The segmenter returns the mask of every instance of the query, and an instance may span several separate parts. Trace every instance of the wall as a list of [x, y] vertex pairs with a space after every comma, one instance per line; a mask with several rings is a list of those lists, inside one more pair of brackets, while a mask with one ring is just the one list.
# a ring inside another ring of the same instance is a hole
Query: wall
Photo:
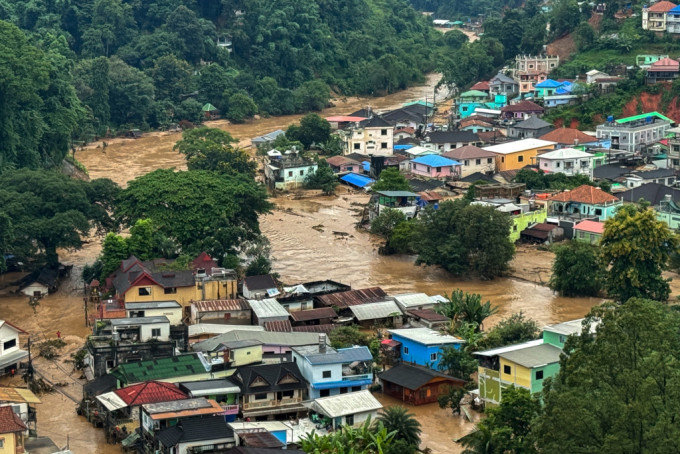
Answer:
[[219, 280], [215, 279], [210, 279], [202, 282], [204, 289], [199, 288], [201, 283], [197, 283], [197, 295], [201, 296], [194, 299], [198, 300], [201, 299], [205, 300], [222, 299], [234, 299], [238, 297], [237, 283], [237, 279], [223, 279]]
[[[439, 364], [443, 347], [442, 345], [437, 345], [427, 346], [393, 334], [392, 337], [394, 340], [402, 343], [401, 352], [401, 357], [403, 361], [429, 367], [436, 370], [439, 370]], [[433, 354], [437, 352], [437, 359], [433, 361], [431, 359], [431, 354]], [[451, 344], [452, 347], [459, 348], [459, 344]], [[404, 352], [407, 347], [408, 353]]]
[[215, 311], [198, 313], [192, 305], [192, 323], [220, 324], [231, 325], [251, 325], [251, 310], [220, 311]]
[[550, 344], [559, 348], [563, 348], [565, 343], [568, 336], [556, 333], [550, 331], [544, 330], [542, 337], [545, 343]]
[[231, 351], [232, 367], [236, 367], [249, 364], [260, 362], [262, 361], [262, 345], [255, 345], [247, 347], [235, 349]]
[[672, 213], [656, 211], [657, 220], [661, 221], [667, 224], [669, 228], [675, 230], [680, 228], [680, 214], [676, 213]]
[[[559, 363], [554, 363], [544, 366], [535, 368], [531, 370], [532, 377], [531, 392], [532, 394], [541, 392], [543, 388], [543, 383], [546, 378], [553, 377], [558, 373], [560, 368]], [[536, 379], [536, 372], [543, 371], [543, 379]]]
[[532, 224], [545, 222], [547, 218], [547, 210], [538, 210], [536, 211], [532, 211], [512, 216], [512, 225], [510, 235], [510, 240], [513, 242], [519, 240], [521, 232], [527, 228]]
[[500, 372], [495, 370], [482, 367], [478, 367], [478, 381], [480, 393], [480, 397], [484, 400], [493, 402], [494, 403], [499, 403], [501, 398]]
[[[450, 176], [453, 174], [452, 167], [448, 166], [440, 167], [432, 167], [422, 164], [411, 162], [411, 173], [418, 175], [428, 176], [434, 178], [445, 178]], [[437, 169], [441, 169], [438, 172]]]
[[[376, 420], [377, 416], [377, 410], [373, 410], [371, 411], [359, 413], [352, 415], [354, 420], [353, 427], [358, 427], [362, 425], [369, 417], [374, 421]], [[335, 418], [334, 424], [337, 429], [340, 425], [346, 425], [346, 416], [339, 418]], [[338, 425], [338, 419], [341, 421]]]
[[[168, 341], [170, 332], [169, 323], [164, 323], [144, 324], [140, 326], [140, 341], [145, 342], [153, 338], [164, 341]], [[160, 329], [160, 336], [152, 336], [152, 329]]]
[[595, 245], [598, 245], [602, 237], [602, 235], [594, 233], [581, 231], [576, 229], [574, 232], [574, 238], [576, 241], [583, 242]]
[[[124, 294], [124, 302], [139, 302], [162, 301], [171, 299], [177, 301], [183, 306], [189, 306], [191, 301], [201, 299], [194, 286], [184, 287], [176, 287], [176, 293], [165, 293], [164, 288], [158, 285], [143, 285], [132, 287]], [[139, 295], [139, 289], [143, 287], [149, 287], [151, 290], [150, 295]]]
[[178, 445], [178, 449], [174, 452], [177, 454], [187, 454], [190, 452], [201, 452], [199, 451], [190, 451], [190, 448], [194, 447], [209, 446], [220, 446], [224, 448], [231, 448], [235, 445], [233, 436], [232, 438], [226, 438], [204, 441], [181, 443]]
[[[5, 324], [0, 329], [0, 355], [2, 355], [14, 352], [20, 349], [20, 342], [18, 334], [16, 330], [10, 327]], [[4, 343], [12, 340], [13, 338], [16, 341], [14, 346], [5, 350], [4, 347]]]
[[[164, 316], [168, 318], [170, 325], [178, 325], [182, 323], [182, 307], [177, 308], [151, 309], [143, 309], [144, 317], [160, 316]], [[128, 318], [131, 312], [136, 312], [138, 311], [127, 310]]]
[[[535, 157], [536, 159], [538, 149], [545, 150], [550, 150], [554, 149], [554, 145], [548, 145], [548, 146], [524, 150], [519, 152], [502, 155], [497, 155], [497, 165], [498, 171], [513, 170], [517, 170], [522, 168], [535, 162]], [[520, 156], [522, 159], [520, 162]]]
[[[502, 381], [511, 383], [522, 388], [531, 389], [531, 370], [500, 357], [500, 377]], [[504, 372], [506, 365], [511, 367], [510, 374]]]
[[48, 293], [48, 289], [45, 285], [35, 282], [30, 285], [22, 289], [20, 292], [27, 296], [35, 296], [33, 295], [46, 296]]
[[[462, 160], [461, 173], [462, 171], [462, 178], [472, 174], [477, 172], [484, 173], [491, 172], [495, 172], [496, 165], [495, 158], [490, 157], [488, 158], [478, 158], [468, 159]], [[479, 161], [479, 164], [476, 162]]]
[[16, 434], [12, 433], [6, 434], [0, 434], [0, 438], [4, 438], [4, 444], [3, 448], [0, 448], [0, 453], [4, 454], [5, 453], [11, 454], [15, 454], [16, 450]]

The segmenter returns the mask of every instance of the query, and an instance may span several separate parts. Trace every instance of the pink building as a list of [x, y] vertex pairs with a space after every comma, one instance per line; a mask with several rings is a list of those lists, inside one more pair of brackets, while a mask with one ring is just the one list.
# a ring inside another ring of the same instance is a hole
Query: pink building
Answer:
[[461, 177], [461, 164], [457, 161], [453, 160], [437, 155], [424, 155], [411, 160], [410, 165], [410, 170], [412, 174], [424, 176], [432, 178], [438, 178]]

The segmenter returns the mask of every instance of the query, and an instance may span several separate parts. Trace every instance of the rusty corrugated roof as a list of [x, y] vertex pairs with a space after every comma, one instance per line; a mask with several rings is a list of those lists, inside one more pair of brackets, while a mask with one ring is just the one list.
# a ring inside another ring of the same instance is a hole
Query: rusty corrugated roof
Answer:
[[250, 308], [244, 299], [239, 299], [208, 300], [197, 301], [192, 303], [199, 312], [209, 312], [228, 311], [249, 310]]
[[289, 320], [278, 320], [276, 321], [268, 321], [264, 322], [265, 331], [274, 332], [292, 332], [292, 328], [291, 324]]
[[382, 301], [388, 295], [379, 287], [373, 287], [371, 288], [353, 290], [325, 295], [319, 296], [317, 297], [320, 303], [328, 307], [335, 306], [339, 308], [346, 308], [351, 306], [374, 302]]

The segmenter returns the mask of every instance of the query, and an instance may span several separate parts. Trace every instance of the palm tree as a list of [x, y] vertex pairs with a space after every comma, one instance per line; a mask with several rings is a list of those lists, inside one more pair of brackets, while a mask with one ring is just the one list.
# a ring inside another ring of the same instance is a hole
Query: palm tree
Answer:
[[416, 447], [420, 445], [421, 424], [415, 419], [415, 415], [408, 413], [406, 408], [399, 406], [385, 408], [379, 415], [378, 421], [382, 423], [387, 432], [395, 432], [394, 440], [403, 440], [409, 444]]
[[464, 292], [458, 289], [452, 292], [446, 303], [440, 304], [434, 309], [439, 313], [451, 319], [451, 324], [448, 331], [454, 335], [458, 330], [463, 322], [477, 325], [477, 331], [481, 331], [483, 327], [483, 321], [490, 316], [496, 313], [498, 309], [495, 305], [492, 307], [490, 301], [483, 303], [481, 301], [482, 296], [478, 294]]

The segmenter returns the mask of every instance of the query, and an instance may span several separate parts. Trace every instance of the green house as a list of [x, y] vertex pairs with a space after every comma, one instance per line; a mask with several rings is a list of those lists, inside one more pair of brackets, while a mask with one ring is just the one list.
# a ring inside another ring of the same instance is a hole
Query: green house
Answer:
[[122, 364], [111, 371], [111, 375], [115, 376], [118, 382], [118, 387], [123, 387], [132, 384], [152, 380], [162, 380], [199, 374], [203, 374], [210, 371], [210, 366], [203, 361], [200, 353], [193, 353], [184, 355], [137, 362], [133, 363]]

